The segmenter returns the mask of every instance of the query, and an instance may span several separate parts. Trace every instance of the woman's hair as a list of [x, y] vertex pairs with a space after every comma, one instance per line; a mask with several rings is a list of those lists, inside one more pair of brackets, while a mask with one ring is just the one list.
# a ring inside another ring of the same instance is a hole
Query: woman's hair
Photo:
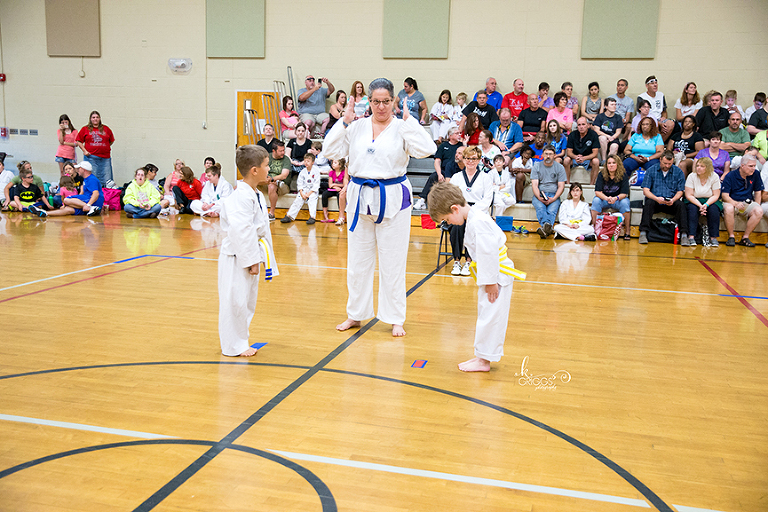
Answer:
[[[287, 95], [283, 97], [282, 103], [282, 107], [283, 111], [287, 111], [287, 104], [288, 100], [294, 101], [293, 100], [293, 98], [291, 96]], [[295, 106], [295, 101], [294, 103], [294, 108]]]
[[598, 88], [599, 90], [600, 88], [599, 83], [595, 81], [588, 83], [588, 90], [592, 88], [593, 86]]
[[568, 199], [572, 199], [572, 191], [577, 188], [582, 192], [582, 194], [580, 198], [580, 201], [585, 201], [582, 185], [578, 182], [573, 182], [569, 188], [569, 192], [567, 197]]
[[145, 173], [146, 176], [147, 169], [144, 167], [140, 167], [136, 169], [134, 173], [134, 179], [140, 170], [141, 171]]
[[204, 159], [204, 164], [210, 161], [212, 165], [216, 163], [214, 158], [210, 156]]
[[550, 89], [550, 85], [546, 82], [541, 82], [538, 86], [537, 92], [542, 90], [546, 90], [548, 91]]
[[735, 90], [727, 90], [725, 94], [725, 99], [732, 98], [735, 100], [737, 99], [737, 91]]
[[441, 99], [444, 94], [447, 94], [448, 96], [448, 100], [447, 104], [453, 105], [452, 104], [452, 96], [450, 90], [446, 89], [444, 89], [440, 94], [438, 98], [438, 102], [441, 102]]
[[[68, 123], [69, 128], [73, 131], [75, 131], [75, 129], [70, 119], [67, 114], [62, 114], [59, 118], [59, 124], [66, 120]], [[63, 136], [65, 133], [63, 129], [59, 129]]]
[[207, 168], [207, 172], [211, 172], [214, 176], [220, 176], [221, 174], [221, 165], [220, 163], [216, 163], [208, 169]]
[[488, 140], [488, 141], [490, 144], [493, 140], [493, 135], [491, 131], [485, 129], [481, 131], [481, 134], [485, 135]]
[[559, 91], [554, 95], [553, 100], [555, 107], [559, 107], [559, 104], [562, 99], [565, 99], [567, 103], [567, 96], [564, 92], [560, 91]]
[[481, 149], [477, 146], [469, 146], [464, 149], [462, 153], [463, 157], [465, 158], [469, 157], [473, 155], [477, 157], [478, 159], [482, 157], [482, 153]]
[[[101, 132], [102, 131], [102, 127], [103, 125], [101, 121], [101, 116], [99, 112], [94, 110], [89, 114], [87, 127], [90, 129], [96, 129]], [[93, 115], [94, 114], [100, 115], [99, 116], [99, 125], [97, 126], [93, 126], [91, 119]]]
[[414, 88], [414, 90], [418, 90], [417, 82], [411, 77], [407, 77], [403, 82]]
[[658, 133], [658, 129], [656, 121], [650, 117], [645, 117], [640, 120], [638, 127], [640, 135], [644, 137], [646, 135], [643, 131], [642, 125], [646, 122], [646, 118], [650, 123], [650, 130], [648, 136], [650, 138], [654, 138]]
[[368, 92], [368, 96], [371, 98], [373, 91], [377, 90], [382, 89], [386, 90], [389, 94], [390, 98], [394, 98], [394, 87], [393, 83], [389, 80], [385, 78], [375, 78], [369, 85]]
[[692, 130], [696, 131], [698, 125], [695, 116], [691, 115], [688, 115], [684, 117], [682, 122], [681, 123], [681, 127], [684, 126], [686, 120], [689, 119], [692, 121], [693, 125]]
[[704, 106], [708, 106], [710, 101], [710, 97], [717, 92], [714, 90], [709, 90], [704, 95], [702, 99], [703, 105]]
[[[706, 169], [704, 176], [708, 178], [714, 173], [714, 168], [712, 160], [708, 157], [702, 157], [697, 160], [696, 165], [703, 164]], [[695, 173], [695, 168], [694, 171]]]
[[158, 172], [158, 167], [151, 163], [147, 163], [144, 167], [144, 168], [147, 173], [152, 172]]
[[[562, 129], [559, 122], [553, 119], [547, 122], [546, 129], [546, 135], [547, 143], [556, 143], [560, 141], [562, 137], [563, 133], [562, 134]], [[554, 123], [558, 126], [554, 134], [549, 130], [550, 123]]]
[[609, 180], [610, 176], [607, 167], [608, 161], [611, 160], [615, 162], [617, 166], [615, 180], [621, 182], [622, 181], [625, 173], [625, 169], [623, 165], [622, 159], [616, 154], [610, 154], [606, 159], [606, 163], [603, 167], [601, 171], [604, 180]]
[[451, 213], [451, 208], [453, 205], [466, 206], [466, 200], [460, 188], [448, 181], [436, 183], [431, 189], [427, 199], [427, 201], [430, 217], [436, 222], [440, 221], [442, 217]]
[[638, 98], [637, 104], [637, 108], [638, 110], [644, 106], [647, 105], [650, 107], [650, 103], [649, 101], [644, 99], [645, 98]]
[[346, 92], [342, 90], [338, 90], [335, 97], [336, 99], [336, 101], [338, 101], [341, 94], [345, 94], [346, 97]]
[[692, 106], [697, 104], [700, 100], [699, 94], [697, 89], [691, 101], [688, 100], [687, 88], [691, 85], [696, 86], [695, 82], [688, 82], [685, 86], [683, 90], [682, 94], [680, 98], [680, 101], [683, 106]]
[[362, 89], [362, 95], [365, 96], [365, 87], [364, 85], [361, 81], [357, 80], [355, 81], [354, 81], [350, 90], [350, 96], [354, 98], [356, 98], [357, 93], [357, 89], [356, 88], [358, 84], [360, 84]]
[[304, 128], [306, 132], [307, 128], [306, 126], [303, 122], [299, 122], [295, 125], [294, 130], [295, 133], [299, 128], [300, 127]]
[[71, 167], [75, 174], [77, 174], [76, 169], [74, 165], [71, 161], [69, 161], [65, 163], [64, 162], [63, 169], [66, 169], [67, 167]]
[[467, 115], [467, 119], [465, 123], [464, 129], [464, 133], [470, 136], [474, 134], [475, 130], [475, 122], [479, 122], [479, 116], [474, 112], [472, 112]]
[[188, 166], [183, 166], [181, 169], [181, 175], [178, 179], [185, 182], [185, 183], [192, 184], [194, 179], [194, 173], [191, 168], [187, 167]]
[[573, 88], [573, 84], [571, 82], [567, 81], [565, 82], [563, 82], [561, 86], [561, 91], [564, 91], [565, 88], [569, 86], [572, 88]]
[[179, 162], [182, 164], [183, 167], [185, 164], [185, 162], [181, 159], [178, 158], [174, 160], [174, 164], [173, 165], [175, 171], [176, 163]]
[[722, 140], [722, 134], [718, 131], [713, 131], [707, 136], [707, 140], [715, 139]]
[[74, 181], [71, 176], [65, 175], [60, 177], [59, 187], [62, 188], [72, 189], [76, 187]]
[[25, 160], [22, 160], [17, 163], [17, 169], [21, 172], [23, 171], [26, 164], [29, 164], [29, 161]]

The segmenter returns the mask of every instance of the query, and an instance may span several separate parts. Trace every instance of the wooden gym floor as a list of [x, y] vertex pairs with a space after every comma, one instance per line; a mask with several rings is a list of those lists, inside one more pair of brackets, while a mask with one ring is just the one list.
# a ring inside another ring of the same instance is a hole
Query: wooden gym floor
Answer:
[[0, 508], [4, 511], [256, 510], [315, 511], [632, 511], [768, 511], [768, 328], [767, 251], [764, 246], [709, 249], [629, 242], [579, 243], [508, 234], [509, 255], [529, 279], [515, 284], [504, 358], [487, 374], [462, 374], [455, 364], [471, 357], [477, 290], [470, 278], [450, 277], [448, 267], [434, 272], [440, 231], [412, 228], [407, 280], [410, 291], [405, 339], [392, 339], [388, 326], [372, 320], [357, 332], [336, 333], [334, 326], [345, 317], [346, 232], [332, 224], [272, 224], [281, 276], [261, 286], [251, 340], [267, 344], [246, 361], [220, 356], [217, 332], [216, 258], [223, 235], [217, 222], [187, 216], [169, 220], [133, 220], [113, 211], [100, 218], [39, 219], [18, 214], [0, 216]]

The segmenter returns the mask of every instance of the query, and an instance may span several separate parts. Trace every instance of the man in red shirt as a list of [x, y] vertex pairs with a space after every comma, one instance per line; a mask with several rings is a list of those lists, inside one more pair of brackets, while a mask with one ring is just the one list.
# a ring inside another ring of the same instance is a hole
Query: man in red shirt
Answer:
[[514, 82], [514, 90], [503, 97], [501, 108], [509, 108], [512, 115], [512, 120], [516, 122], [521, 111], [529, 107], [527, 94], [524, 91], [524, 84], [523, 80], [518, 78]]

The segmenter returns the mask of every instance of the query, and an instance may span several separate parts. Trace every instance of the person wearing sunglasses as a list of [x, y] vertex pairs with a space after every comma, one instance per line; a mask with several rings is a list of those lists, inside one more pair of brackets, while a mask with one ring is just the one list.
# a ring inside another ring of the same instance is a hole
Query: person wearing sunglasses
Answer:
[[[326, 110], [326, 100], [335, 91], [335, 87], [328, 79], [323, 77], [317, 78], [313, 75], [307, 75], [305, 79], [305, 87], [298, 90], [298, 101], [297, 110], [299, 114], [299, 120], [304, 123], [307, 127], [310, 137], [325, 133], [330, 117]], [[323, 87], [324, 83], [327, 87]]]
[[667, 114], [667, 107], [664, 93], [658, 91], [658, 79], [653, 75], [647, 77], [645, 82], [646, 88], [646, 92], [638, 95], [638, 106], [639, 104], [639, 99], [642, 98], [650, 103], [650, 116], [658, 120], [659, 133], [665, 142], [669, 139], [677, 125], [672, 119], [668, 119]]

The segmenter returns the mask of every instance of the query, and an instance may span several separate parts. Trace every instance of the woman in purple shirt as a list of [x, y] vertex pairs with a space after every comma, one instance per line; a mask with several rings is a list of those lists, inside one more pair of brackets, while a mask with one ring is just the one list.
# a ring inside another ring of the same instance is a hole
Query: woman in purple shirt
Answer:
[[723, 150], [719, 149], [721, 144], [722, 136], [720, 132], [714, 131], [709, 136], [709, 148], [704, 148], [698, 152], [694, 160], [694, 169], [697, 160], [700, 158], [707, 157], [711, 159], [715, 172], [720, 178], [721, 182], [723, 180], [730, 170], [730, 157], [728, 152]]

